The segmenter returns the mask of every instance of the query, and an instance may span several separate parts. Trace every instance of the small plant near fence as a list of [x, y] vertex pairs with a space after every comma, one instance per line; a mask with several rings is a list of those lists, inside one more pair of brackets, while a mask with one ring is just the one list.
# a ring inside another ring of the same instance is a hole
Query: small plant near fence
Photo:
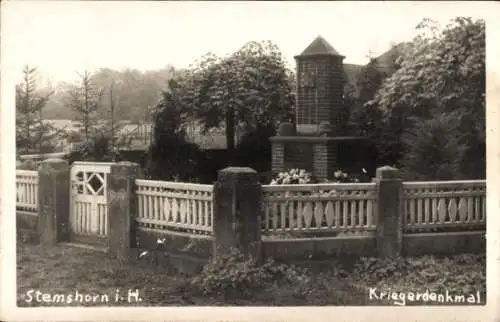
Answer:
[[240, 252], [234, 248], [225, 251], [218, 255], [208, 264], [204, 266], [200, 274], [191, 280], [191, 286], [194, 291], [206, 295], [224, 296], [224, 298], [230, 298], [249, 297], [257, 291], [272, 286], [278, 287], [283, 283], [293, 285], [295, 290], [294, 295], [298, 297], [303, 297], [310, 293], [310, 279], [307, 270], [284, 264], [279, 264], [270, 259], [260, 265], [252, 258], [247, 258]]

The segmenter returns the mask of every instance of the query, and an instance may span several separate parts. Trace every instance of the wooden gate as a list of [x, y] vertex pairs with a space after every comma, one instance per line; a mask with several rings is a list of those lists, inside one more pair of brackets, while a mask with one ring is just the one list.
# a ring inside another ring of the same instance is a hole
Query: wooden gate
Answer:
[[70, 177], [71, 191], [70, 200], [69, 237], [70, 241], [105, 246], [107, 245], [108, 225], [107, 186], [106, 182], [112, 163], [74, 162], [72, 165]]

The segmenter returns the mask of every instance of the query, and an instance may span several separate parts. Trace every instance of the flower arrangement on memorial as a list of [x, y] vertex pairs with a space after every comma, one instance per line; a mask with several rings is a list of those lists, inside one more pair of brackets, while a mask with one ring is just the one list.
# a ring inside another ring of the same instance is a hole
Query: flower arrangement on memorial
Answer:
[[275, 178], [271, 180], [270, 185], [296, 184], [309, 184], [313, 183], [312, 175], [304, 169], [291, 169], [291, 170], [279, 173]]
[[[312, 174], [303, 169], [299, 169], [295, 168], [290, 170], [278, 173], [276, 177], [271, 180], [270, 185], [298, 184], [313, 184], [317, 181], [313, 178]], [[339, 169], [334, 172], [334, 178], [333, 183], [352, 183], [359, 182], [359, 179], [353, 177]], [[323, 183], [331, 183], [333, 181], [327, 180]]]

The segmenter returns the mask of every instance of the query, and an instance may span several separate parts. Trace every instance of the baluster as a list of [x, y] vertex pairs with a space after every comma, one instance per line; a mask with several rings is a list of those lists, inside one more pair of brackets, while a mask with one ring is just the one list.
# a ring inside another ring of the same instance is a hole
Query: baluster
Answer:
[[280, 207], [281, 216], [281, 220], [280, 227], [283, 232], [286, 228], [286, 208], [287, 210], [286, 203], [283, 201], [282, 200]]
[[[278, 220], [278, 202], [274, 202], [272, 205], [272, 217], [273, 229], [274, 231], [277, 230]], [[282, 202], [281, 200], [280, 202]]]
[[[151, 193], [151, 202], [152, 216], [155, 220], [159, 220], [160, 219], [159, 214], [159, 212], [157, 212], [157, 200], [156, 193], [158, 192], [158, 188], [157, 187], [153, 187]], [[153, 227], [156, 227], [158, 225], [153, 225]]]
[[438, 221], [438, 207], [437, 198], [433, 197], [435, 198], [432, 198], [432, 223], [437, 223]]
[[304, 220], [304, 224], [305, 228], [310, 228], [311, 226], [312, 219], [313, 215], [313, 203], [310, 201], [306, 201], [304, 208], [303, 207], [302, 217]]
[[[213, 227], [213, 222], [212, 218], [214, 217], [210, 217], [210, 212], [213, 211], [213, 202], [209, 202], [207, 199], [204, 203], [205, 205], [205, 216], [204, 221], [205, 219], [205, 226], [212, 227]], [[209, 196], [209, 193], [206, 193], [205, 196]], [[213, 215], [213, 212], [212, 213]]]
[[454, 223], [456, 221], [457, 209], [457, 205], [456, 201], [454, 197], [450, 197], [448, 208], [449, 219], [451, 223]]
[[458, 215], [459, 217], [457, 221], [461, 222], [462, 223], [466, 223], [467, 221], [467, 202], [465, 197], [461, 197], [458, 206]]
[[487, 221], [485, 220], [486, 218], [486, 198], [485, 196], [481, 198], [482, 200], [482, 208], [481, 217], [481, 221], [483, 222]]
[[360, 199], [358, 203], [358, 210], [359, 224], [358, 222], [359, 227], [363, 227], [365, 226], [364, 221], [364, 210], [365, 212], [364, 204], [364, 200]]
[[341, 210], [341, 205], [340, 200], [335, 200], [335, 210], [334, 214], [335, 222], [335, 227], [338, 228], [340, 227]]
[[344, 200], [343, 203], [343, 226], [344, 228], [348, 228], [348, 201]]
[[302, 224], [303, 222], [302, 217], [303, 219], [303, 211], [302, 206], [303, 204], [301, 200], [298, 200], [297, 205], [297, 229], [301, 230], [303, 226]]
[[356, 200], [353, 200], [349, 203], [351, 203], [351, 218], [350, 227], [352, 228], [356, 227]]
[[480, 222], [481, 220], [480, 203], [482, 198], [481, 196], [477, 196], [473, 199], [475, 199], [475, 204], [474, 217], [477, 222]]
[[315, 205], [314, 209], [314, 213], [313, 213], [316, 226], [318, 229], [322, 227], [322, 225], [324, 214], [324, 208], [322, 202], [323, 201], [318, 200]]
[[428, 195], [429, 190], [428, 189], [424, 189], [424, 194], [425, 192], [426, 196], [424, 200], [424, 215], [425, 213], [424, 220], [425, 224], [429, 224], [431, 220], [431, 213], [430, 206], [429, 193]]
[[371, 200], [367, 200], [367, 222], [366, 226], [369, 227], [371, 227], [373, 224], [373, 201]]
[[419, 224], [422, 224], [423, 220], [423, 213], [422, 196], [421, 191], [418, 191], [418, 195], [419, 194], [417, 201], [416, 199], [417, 207], [417, 220]]
[[[271, 205], [270, 202], [266, 202], [264, 205], [264, 220], [265, 230], [268, 231], [270, 230], [270, 209]], [[271, 197], [272, 199], [272, 194]]]
[[198, 214], [199, 208], [199, 200], [198, 200], [200, 192], [199, 191], [195, 191], [193, 194], [193, 213], [194, 217], [193, 219], [193, 223], [195, 226], [199, 226], [199, 212]]
[[474, 210], [473, 197], [468, 197], [467, 200], [467, 222], [474, 222]]
[[146, 200], [148, 208], [148, 218], [150, 219], [154, 219], [154, 215], [153, 210], [151, 193], [153, 190], [153, 188], [152, 187], [148, 187], [147, 195], [146, 196]]
[[326, 223], [327, 227], [331, 228], [334, 224], [337, 224], [333, 221], [335, 221], [334, 204], [333, 203], [330, 199], [327, 203], [325, 210]]
[[409, 206], [410, 222], [412, 224], [416, 224], [417, 222], [415, 212], [415, 195], [413, 195], [409, 202]]
[[446, 200], [443, 196], [442, 198], [440, 198], [438, 205], [438, 219], [440, 224], [444, 224], [446, 223], [447, 209], [446, 204]]

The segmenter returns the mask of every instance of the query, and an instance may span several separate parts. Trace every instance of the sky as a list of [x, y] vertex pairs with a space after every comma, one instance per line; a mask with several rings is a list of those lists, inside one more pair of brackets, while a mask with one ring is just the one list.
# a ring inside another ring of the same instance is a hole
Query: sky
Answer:
[[294, 56], [300, 53], [316, 36], [321, 35], [340, 53], [345, 56], [344, 63], [365, 64], [369, 54], [378, 55], [389, 49], [391, 44], [409, 40], [415, 35], [415, 27], [424, 17], [432, 19], [443, 25], [456, 16], [469, 16], [481, 19], [485, 11], [477, 2], [274, 2], [155, 2], [111, 1], [107, 2], [75, 1], [7, 1], [4, 20], [2, 24], [4, 44], [11, 55], [11, 68], [18, 71], [15, 77], [20, 79], [22, 67], [26, 64], [36, 66], [46, 82], [70, 81], [76, 78], [76, 72], [107, 67], [115, 69], [132, 68], [141, 70], [156, 69], [171, 65], [178, 68], [186, 67], [196, 59], [209, 51], [219, 55], [231, 53], [249, 41], [270, 40], [279, 46], [290, 66], [294, 66]]

